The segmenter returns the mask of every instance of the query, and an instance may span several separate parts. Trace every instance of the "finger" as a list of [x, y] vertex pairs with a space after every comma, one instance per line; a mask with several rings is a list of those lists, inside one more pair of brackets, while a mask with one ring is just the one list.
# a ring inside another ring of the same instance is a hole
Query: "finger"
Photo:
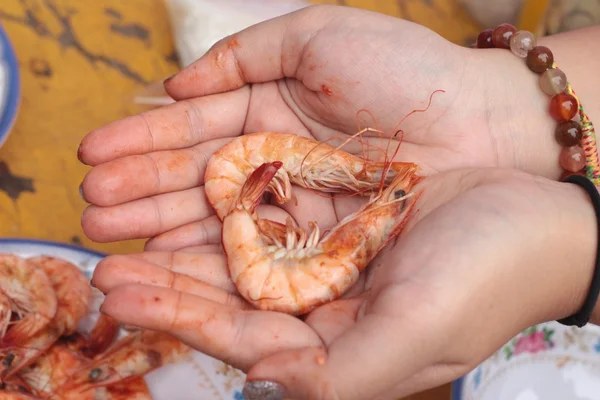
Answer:
[[[203, 246], [207, 244], [220, 244], [222, 237], [222, 225], [218, 218], [213, 215], [201, 221], [197, 221], [174, 229], [156, 236], [148, 241], [145, 248], [146, 250], [165, 251], [190, 251], [191, 247]], [[277, 206], [265, 205], [260, 205], [257, 209], [258, 217], [278, 222], [284, 223], [289, 214]], [[222, 247], [219, 251], [221, 253]]]
[[361, 306], [364, 302], [364, 298], [355, 298], [351, 299], [346, 299], [338, 300], [325, 304], [309, 314], [304, 322], [316, 331], [319, 335], [326, 346], [328, 346], [344, 332], [349, 329], [355, 324], [358, 311]]
[[[416, 393], [420, 393], [453, 381], [468, 372], [468, 369], [461, 365], [457, 364], [452, 365], [440, 364], [430, 366], [406, 379], [391, 389], [377, 395], [377, 398], [388, 398], [403, 399]], [[440, 387], [439, 390], [433, 393], [439, 392], [437, 397], [434, 395], [435, 398], [443, 398], [447, 391], [446, 388]]]
[[167, 287], [182, 291], [192, 291], [191, 286], [195, 281], [205, 283], [230, 293], [237, 293], [236, 287], [229, 277], [226, 260], [224, 254], [194, 253], [143, 252], [138, 254], [130, 255], [115, 255], [107, 256], [98, 263], [92, 279], [92, 284], [100, 290], [105, 293], [123, 284], [134, 283]]
[[118, 287], [108, 293], [101, 308], [102, 312], [124, 323], [169, 333], [201, 352], [216, 358], [242, 370], [246, 370], [260, 359], [284, 349], [319, 345], [320, 339], [314, 332], [298, 319], [282, 313], [255, 311], [242, 311], [193, 295], [165, 288], [137, 285], [127, 285]]
[[183, 101], [116, 121], [88, 133], [83, 139], [78, 150], [78, 158], [84, 163], [92, 166], [129, 155], [139, 155], [161, 150], [180, 149], [213, 139], [239, 135], [242, 131], [250, 97], [250, 88], [242, 88], [232, 92], [216, 96], [211, 96]]
[[287, 77], [294, 77], [305, 53], [305, 48], [316, 32], [323, 28], [336, 14], [325, 7], [316, 8], [312, 7], [307, 9], [288, 14], [256, 24], [232, 36], [225, 38], [218, 42], [201, 58], [166, 81], [165, 88], [169, 95], [175, 99], [181, 99], [223, 92], [239, 88], [248, 83], [266, 82]]
[[206, 253], [221, 254], [225, 254], [222, 245], [205, 245], [203, 246], [194, 246], [181, 249], [177, 252], [194, 253]]
[[104, 207], [90, 206], [85, 209], [82, 218], [82, 228], [86, 235], [92, 240], [99, 242], [107, 242], [121, 240], [148, 238], [190, 223], [194, 221], [202, 220], [214, 214], [214, 213], [206, 198], [203, 188], [198, 187], [178, 192], [163, 194], [110, 207]]
[[106, 207], [154, 195], [188, 189], [204, 183], [204, 174], [208, 161], [213, 153], [229, 142], [231, 138], [213, 140], [185, 149], [170, 151], [162, 151], [141, 155], [128, 156], [107, 162], [91, 169], [85, 177], [81, 185], [82, 194], [85, 200], [95, 205]]
[[175, 251], [186, 248], [217, 244], [221, 244], [221, 233], [222, 225], [217, 216], [213, 215], [205, 219], [182, 226], [158, 235], [148, 240], [145, 245], [145, 250], [162, 251]]
[[[299, 349], [281, 352], [263, 360], [250, 369], [247, 376], [247, 385], [250, 392], [264, 381], [275, 382], [281, 386], [286, 398], [319, 400], [336, 398], [349, 400], [370, 398], [390, 388], [390, 384], [411, 376], [433, 363], [435, 344], [432, 334], [428, 334], [420, 326], [410, 325], [409, 321], [400, 326], [397, 320], [372, 314], [364, 317], [349, 330], [340, 335], [331, 345], [327, 351], [323, 348], [315, 348]], [[369, 365], [369, 374], [371, 378], [368, 385], [356, 385], [364, 377], [365, 365]], [[248, 399], [257, 398], [247, 395]]]

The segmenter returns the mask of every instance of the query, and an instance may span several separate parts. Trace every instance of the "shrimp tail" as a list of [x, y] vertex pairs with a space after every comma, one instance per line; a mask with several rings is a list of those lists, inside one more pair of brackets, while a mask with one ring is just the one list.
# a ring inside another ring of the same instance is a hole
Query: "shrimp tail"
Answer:
[[255, 170], [247, 179], [243, 187], [242, 188], [235, 207], [239, 209], [243, 209], [253, 214], [260, 203], [266, 190], [279, 169], [284, 165], [281, 161], [274, 161], [276, 162], [264, 163]]

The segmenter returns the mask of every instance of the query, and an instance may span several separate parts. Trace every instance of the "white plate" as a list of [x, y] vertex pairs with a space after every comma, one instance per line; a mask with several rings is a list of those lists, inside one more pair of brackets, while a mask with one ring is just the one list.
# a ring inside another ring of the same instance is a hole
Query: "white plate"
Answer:
[[18, 112], [20, 99], [20, 80], [19, 67], [15, 52], [8, 36], [0, 23], [0, 148], [6, 140], [11, 130], [16, 118]]
[[[180, 363], [163, 367], [149, 374], [145, 377], [154, 400], [243, 400], [242, 389], [245, 379], [245, 375], [220, 361], [198, 352], [193, 352], [191, 360]], [[104, 255], [94, 251], [66, 244], [45, 241], [18, 239], [0, 239], [0, 253], [12, 253], [24, 257], [47, 255], [64, 259], [78, 266], [91, 278], [94, 268]]]
[[453, 384], [452, 400], [600, 400], [600, 326], [588, 325], [583, 328], [568, 327], [555, 322], [550, 322], [535, 326], [521, 333], [504, 346], [488, 359], [464, 377]]

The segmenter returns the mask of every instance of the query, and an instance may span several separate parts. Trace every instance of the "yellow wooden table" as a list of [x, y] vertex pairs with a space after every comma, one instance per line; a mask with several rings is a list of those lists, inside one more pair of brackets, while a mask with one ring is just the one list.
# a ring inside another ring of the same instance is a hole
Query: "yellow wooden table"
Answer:
[[[87, 169], [77, 161], [76, 154], [79, 141], [91, 129], [140, 111], [132, 102], [133, 95], [147, 83], [162, 79], [178, 70], [172, 37], [164, 33], [170, 30], [163, 0], [2, 0], [0, 7], [0, 20], [15, 46], [21, 70], [22, 82], [22, 102], [19, 115], [11, 135], [0, 151], [0, 162], [6, 162], [14, 182], [23, 182], [21, 190], [8, 190], [5, 180], [0, 180], [0, 236], [36, 238], [75, 243], [101, 251], [116, 253], [139, 251], [142, 247], [141, 241], [106, 244], [93, 243], [82, 234], [80, 216], [86, 205], [78, 195], [78, 187]], [[338, 1], [316, 0], [315, 3], [343, 3], [403, 17], [428, 26], [456, 43], [471, 43], [480, 28], [452, 0], [406, 1], [372, 0], [356, 0]], [[447, 386], [412, 398], [441, 400], [449, 398]]]

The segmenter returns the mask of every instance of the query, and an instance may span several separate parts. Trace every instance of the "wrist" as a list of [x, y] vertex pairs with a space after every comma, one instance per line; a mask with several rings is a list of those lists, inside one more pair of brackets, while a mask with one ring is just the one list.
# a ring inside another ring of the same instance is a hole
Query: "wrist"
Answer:
[[[551, 98], [541, 90], [539, 82], [540, 75], [529, 70], [524, 60], [513, 55], [509, 49], [471, 49], [470, 64], [472, 76], [479, 76], [479, 89], [475, 91], [484, 100], [480, 114], [485, 116], [488, 130], [497, 146], [497, 164], [502, 167], [514, 168], [555, 180], [560, 178], [564, 172], [558, 162], [562, 147], [556, 142], [555, 135], [557, 121], [552, 118], [549, 111]], [[539, 38], [536, 44], [546, 46], [552, 51], [559, 68], [566, 74], [567, 79], [576, 92], [592, 122], [600, 120], [600, 99], [595, 92], [600, 83], [600, 77], [591, 72], [600, 69], [600, 55], [592, 49], [593, 43], [600, 39], [600, 27], [593, 27], [562, 34]]]
[[[557, 320], [579, 313], [590, 292], [591, 284], [595, 272], [598, 244], [598, 229], [596, 215], [588, 193], [578, 185], [568, 183], [564, 183], [565, 196], [567, 196], [571, 205], [568, 216], [564, 219], [570, 223], [561, 229], [574, 235], [570, 244], [568, 240], [562, 244], [564, 253], [569, 255], [571, 259], [569, 263], [565, 263], [562, 268], [562, 289], [557, 284], [557, 293], [561, 294], [556, 296], [557, 302], [555, 310], [552, 314], [550, 319]], [[597, 301], [589, 323], [600, 324], [600, 301]]]
[[509, 51], [502, 49], [472, 49], [471, 68], [482, 72], [479, 81], [480, 87], [478, 91], [483, 100], [481, 113], [486, 119], [485, 124], [496, 145], [498, 167], [517, 169], [530, 174], [539, 175], [554, 180], [558, 180], [563, 172], [558, 162], [561, 149], [554, 137], [556, 122], [549, 113], [549, 97], [539, 89], [539, 77], [528, 69], [523, 59], [516, 57]]

